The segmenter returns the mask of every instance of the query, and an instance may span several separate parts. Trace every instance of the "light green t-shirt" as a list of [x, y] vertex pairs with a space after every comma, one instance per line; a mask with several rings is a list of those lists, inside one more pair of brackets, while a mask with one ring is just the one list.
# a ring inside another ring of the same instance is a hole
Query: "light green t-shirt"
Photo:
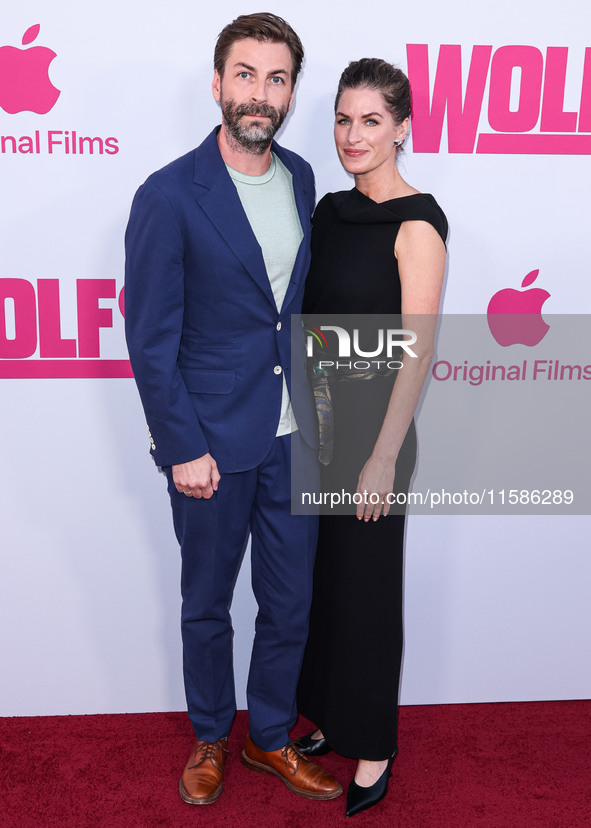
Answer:
[[[246, 175], [225, 164], [235, 185], [243, 207], [257, 241], [260, 245], [267, 273], [278, 311], [281, 309], [302, 239], [303, 233], [296, 206], [291, 173], [276, 155], [272, 154], [270, 167], [264, 174], [257, 176]], [[283, 376], [283, 387], [281, 413], [276, 436], [287, 434], [298, 429], [293, 415], [285, 378]]]

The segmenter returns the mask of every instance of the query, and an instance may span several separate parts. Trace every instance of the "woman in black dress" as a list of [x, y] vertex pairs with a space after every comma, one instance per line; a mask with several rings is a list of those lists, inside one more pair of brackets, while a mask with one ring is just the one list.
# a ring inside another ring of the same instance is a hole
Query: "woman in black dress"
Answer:
[[326, 195], [317, 205], [313, 222], [312, 261], [304, 303], [304, 314], [402, 314], [402, 327], [416, 332], [415, 358], [403, 357], [403, 368], [388, 375], [358, 377], [353, 381], [329, 381], [334, 418], [334, 455], [322, 475], [325, 492], [348, 478], [353, 491], [370, 493], [353, 514], [321, 516], [309, 639], [299, 686], [299, 711], [316, 723], [318, 730], [299, 740], [299, 749], [308, 755], [320, 755], [332, 749], [359, 762], [348, 792], [347, 811], [348, 817], [376, 804], [386, 793], [391, 766], [397, 752], [397, 706], [402, 644], [402, 568], [405, 515], [398, 508], [395, 515], [388, 502], [391, 492], [407, 493], [415, 455], [414, 413], [433, 355], [433, 341], [445, 266], [446, 218], [432, 196], [418, 192], [403, 180], [395, 164], [410, 125], [411, 103], [409, 83], [402, 71], [379, 59], [364, 59], [350, 64], [340, 77], [335, 106], [335, 142], [340, 161], [356, 180], [353, 190]]

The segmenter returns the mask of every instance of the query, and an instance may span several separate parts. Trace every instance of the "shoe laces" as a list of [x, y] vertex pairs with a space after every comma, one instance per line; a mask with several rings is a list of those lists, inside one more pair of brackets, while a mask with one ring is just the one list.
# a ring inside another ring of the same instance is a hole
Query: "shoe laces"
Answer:
[[295, 776], [298, 770], [301, 761], [308, 762], [308, 758], [300, 752], [293, 742], [284, 746], [281, 751], [281, 754], [285, 759], [288, 771], [290, 767], [290, 762], [294, 762], [294, 767], [293, 771], [290, 770], [291, 775]]
[[214, 766], [219, 769], [217, 762], [215, 760], [215, 751], [218, 746], [227, 752], [227, 748], [221, 745], [220, 741], [214, 742], [203, 741], [198, 743], [195, 749], [194, 754], [195, 761], [188, 769], [192, 769], [202, 764], [205, 760], [209, 759]]

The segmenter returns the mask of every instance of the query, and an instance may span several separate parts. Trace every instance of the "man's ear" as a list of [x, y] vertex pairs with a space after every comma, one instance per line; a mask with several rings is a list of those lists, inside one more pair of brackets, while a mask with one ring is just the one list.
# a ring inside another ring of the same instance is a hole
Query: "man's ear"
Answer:
[[294, 88], [291, 93], [291, 96], [290, 96], [287, 108], [288, 112], [292, 107], [292, 105], [294, 100], [295, 92], [295, 88]]
[[221, 99], [221, 82], [222, 80], [218, 70], [214, 68], [214, 74], [212, 84], [212, 92], [214, 99], [219, 103]]

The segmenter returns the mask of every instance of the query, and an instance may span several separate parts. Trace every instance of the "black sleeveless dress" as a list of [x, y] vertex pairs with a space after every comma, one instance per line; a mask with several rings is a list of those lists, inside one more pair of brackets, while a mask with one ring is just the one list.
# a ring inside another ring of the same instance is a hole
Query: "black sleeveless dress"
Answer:
[[[298, 710], [318, 726], [334, 750], [349, 757], [378, 761], [392, 756], [397, 744], [397, 707], [403, 638], [402, 625], [403, 548], [405, 515], [398, 513], [366, 523], [351, 515], [321, 516], [309, 634], [298, 691]], [[401, 314], [401, 289], [394, 244], [402, 221], [423, 220], [433, 225], [445, 242], [448, 221], [431, 194], [416, 194], [377, 204], [355, 188], [350, 191], [328, 194], [319, 202], [313, 218], [312, 259], [304, 301], [304, 314]], [[331, 490], [330, 478], [347, 479], [355, 492], [357, 477], [370, 455], [384, 419], [395, 377], [389, 376], [365, 380], [330, 384], [334, 415], [334, 459], [322, 474], [324, 490]], [[396, 465], [395, 491], [407, 492], [416, 456], [414, 422], [408, 431]], [[371, 406], [365, 391], [371, 386]]]

